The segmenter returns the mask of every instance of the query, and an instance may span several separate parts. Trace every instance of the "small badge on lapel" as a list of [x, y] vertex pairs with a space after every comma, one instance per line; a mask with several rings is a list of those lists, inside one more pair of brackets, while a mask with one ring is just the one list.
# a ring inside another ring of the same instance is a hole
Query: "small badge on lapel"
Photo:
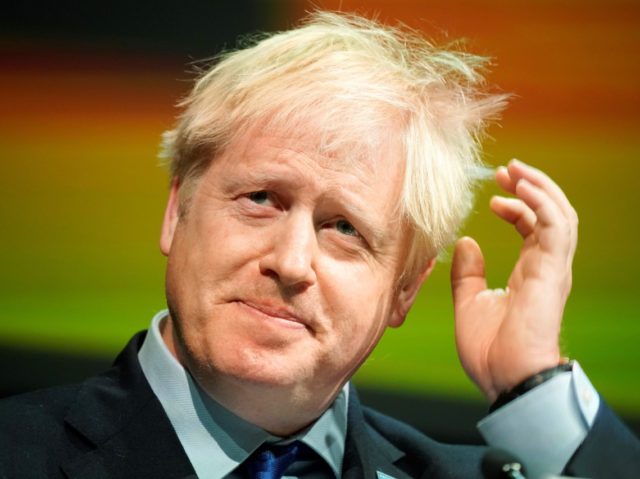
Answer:
[[378, 479], [396, 479], [391, 476], [380, 471], [376, 471]]

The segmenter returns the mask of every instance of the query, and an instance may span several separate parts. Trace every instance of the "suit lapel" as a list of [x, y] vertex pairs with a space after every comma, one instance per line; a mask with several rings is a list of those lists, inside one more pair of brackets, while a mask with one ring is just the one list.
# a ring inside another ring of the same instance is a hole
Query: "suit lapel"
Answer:
[[82, 479], [123, 478], [127, 477], [146, 478], [168, 477], [183, 478], [196, 478], [194, 471], [173, 429], [160, 404], [148, 385], [137, 360], [137, 352], [144, 338], [142, 333], [134, 337], [116, 360], [112, 369], [104, 375], [93, 378], [85, 382], [74, 405], [65, 419], [66, 424], [76, 440], [89, 445], [89, 450], [78, 455], [61, 467], [69, 478]]
[[404, 453], [366, 424], [360, 402], [353, 385], [349, 392], [349, 402], [347, 436], [345, 444], [345, 451], [342, 475], [343, 479], [358, 479], [362, 478], [371, 479], [410, 479], [409, 475], [397, 467], [395, 463], [404, 457]]

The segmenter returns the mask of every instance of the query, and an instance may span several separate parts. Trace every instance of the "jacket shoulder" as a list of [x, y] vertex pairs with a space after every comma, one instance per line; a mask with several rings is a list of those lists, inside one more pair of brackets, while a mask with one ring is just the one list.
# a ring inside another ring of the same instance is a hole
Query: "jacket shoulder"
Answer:
[[76, 401], [81, 385], [76, 384], [35, 391], [3, 399], [0, 403], [0, 476], [13, 477], [29, 477], [29, 471], [49, 471], [50, 477], [54, 477], [53, 458], [67, 457], [73, 451], [86, 450], [87, 445], [82, 441], [65, 426], [64, 419], [69, 410]]
[[57, 425], [61, 425], [68, 410], [75, 401], [81, 384], [73, 384], [64, 386], [38, 390], [10, 397], [0, 400], [0, 434], [5, 435], [9, 434], [14, 442], [19, 439], [38, 438], [38, 442], [43, 440], [42, 434], [55, 429]]
[[[118, 418], [129, 417], [129, 398], [148, 400], [145, 387], [135, 385], [144, 382], [135, 366], [137, 347], [144, 336], [136, 335], [118, 358], [112, 367], [103, 373], [89, 378], [80, 383], [38, 390], [0, 400], [0, 477], [62, 477], [61, 465], [93, 449], [96, 443], [91, 438], [101, 434], [108, 434]], [[136, 395], [134, 391], [143, 391]]]

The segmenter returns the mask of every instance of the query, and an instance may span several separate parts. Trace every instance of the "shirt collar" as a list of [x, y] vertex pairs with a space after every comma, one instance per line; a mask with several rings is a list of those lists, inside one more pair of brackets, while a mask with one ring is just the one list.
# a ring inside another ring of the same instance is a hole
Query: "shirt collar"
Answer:
[[207, 477], [207, 471], [216, 471], [216, 476], [223, 477], [230, 473], [264, 442], [288, 442], [296, 439], [302, 441], [326, 461], [337, 477], [340, 477], [344, 452], [347, 423], [348, 385], [344, 386], [332, 405], [312, 426], [293, 437], [284, 439], [274, 436], [237, 416], [225, 408], [204, 392], [191, 376], [167, 349], [160, 332], [160, 322], [169, 315], [165, 309], [154, 316], [148, 333], [138, 354], [142, 370], [151, 387], [164, 409], [198, 477]]

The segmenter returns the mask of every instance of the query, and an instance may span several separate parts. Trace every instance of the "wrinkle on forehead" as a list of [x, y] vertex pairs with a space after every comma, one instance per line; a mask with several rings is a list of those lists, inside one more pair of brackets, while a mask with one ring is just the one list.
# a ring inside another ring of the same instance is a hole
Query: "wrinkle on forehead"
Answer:
[[398, 115], [389, 112], [377, 127], [370, 127], [365, 134], [355, 135], [345, 125], [350, 122], [348, 118], [337, 118], [334, 125], [325, 125], [311, 115], [304, 114], [295, 124], [297, 128], [292, 128], [289, 123], [285, 129], [272, 117], [262, 118], [249, 125], [238, 128], [230, 143], [244, 143], [247, 147], [250, 144], [242, 139], [252, 138], [259, 142], [261, 138], [270, 138], [274, 146], [278, 144], [300, 154], [311, 158], [320, 164], [334, 164], [333, 168], [347, 170], [353, 168], [354, 164], [361, 169], [366, 169], [375, 174], [380, 173], [381, 163], [388, 168], [390, 162], [382, 161], [381, 151], [394, 151], [394, 163], [404, 167], [405, 152], [399, 127], [403, 121]]

